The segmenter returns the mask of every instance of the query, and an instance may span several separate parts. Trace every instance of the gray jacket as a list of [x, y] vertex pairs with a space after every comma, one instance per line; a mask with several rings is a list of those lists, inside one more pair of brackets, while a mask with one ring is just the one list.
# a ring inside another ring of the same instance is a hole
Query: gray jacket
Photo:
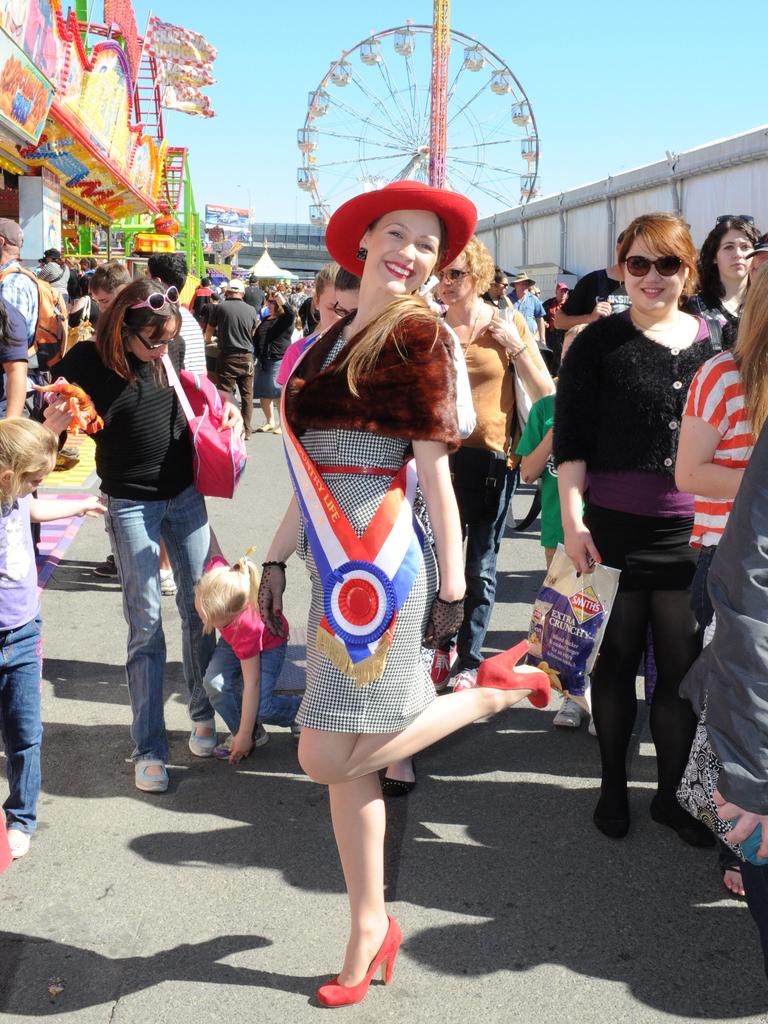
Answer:
[[680, 692], [691, 701], [697, 713], [707, 692], [707, 730], [713, 749], [724, 765], [718, 787], [725, 798], [753, 813], [768, 814], [768, 425], [759, 437], [709, 573], [708, 585], [716, 616], [715, 636], [683, 680]]

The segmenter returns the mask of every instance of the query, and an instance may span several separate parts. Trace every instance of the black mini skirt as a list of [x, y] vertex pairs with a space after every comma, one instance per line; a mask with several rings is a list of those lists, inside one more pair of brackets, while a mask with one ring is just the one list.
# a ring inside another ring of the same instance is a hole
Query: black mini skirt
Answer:
[[693, 524], [693, 515], [666, 517], [637, 515], [588, 504], [585, 513], [584, 519], [604, 564], [622, 570], [618, 591], [659, 590], [690, 590], [696, 568], [698, 552], [689, 545]]

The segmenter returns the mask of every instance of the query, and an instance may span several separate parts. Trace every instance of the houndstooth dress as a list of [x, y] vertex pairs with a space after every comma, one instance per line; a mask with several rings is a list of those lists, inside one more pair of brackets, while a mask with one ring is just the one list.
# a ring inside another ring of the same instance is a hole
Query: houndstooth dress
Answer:
[[[435, 690], [429, 674], [429, 660], [422, 652], [422, 638], [438, 583], [437, 565], [429, 539], [425, 540], [423, 563], [404, 606], [398, 612], [393, 641], [382, 676], [362, 687], [338, 670], [316, 647], [315, 639], [323, 611], [323, 593], [317, 569], [300, 521], [297, 550], [306, 563], [313, 584], [307, 631], [307, 687], [296, 720], [301, 726], [321, 730], [355, 733], [384, 733], [401, 731], [435, 699]], [[402, 465], [409, 445], [405, 440], [360, 431], [330, 429], [306, 431], [299, 439], [315, 464], [390, 468], [397, 471]], [[323, 477], [359, 537], [371, 521], [392, 481], [390, 476], [330, 473]], [[417, 494], [416, 508], [420, 519], [427, 520], [423, 502]], [[342, 346], [341, 340], [329, 353], [325, 366], [338, 354]], [[430, 531], [425, 521], [427, 539]]]

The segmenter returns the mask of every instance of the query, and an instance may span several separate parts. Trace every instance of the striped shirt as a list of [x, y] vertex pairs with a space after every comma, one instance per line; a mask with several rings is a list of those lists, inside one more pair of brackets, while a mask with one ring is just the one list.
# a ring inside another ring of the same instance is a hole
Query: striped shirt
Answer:
[[182, 305], [178, 307], [181, 314], [181, 323], [180, 336], [185, 342], [185, 353], [184, 368], [190, 371], [205, 375], [206, 371], [205, 344], [201, 329], [194, 317], [186, 307]]
[[[703, 363], [692, 381], [683, 415], [702, 419], [713, 427], [721, 436], [712, 460], [713, 464], [734, 469], [747, 468], [754, 444], [752, 429], [745, 406], [745, 395], [742, 380], [731, 351], [725, 351]], [[733, 499], [709, 498], [695, 495], [694, 525], [691, 541], [693, 547], [716, 545], [721, 538], [733, 504]]]

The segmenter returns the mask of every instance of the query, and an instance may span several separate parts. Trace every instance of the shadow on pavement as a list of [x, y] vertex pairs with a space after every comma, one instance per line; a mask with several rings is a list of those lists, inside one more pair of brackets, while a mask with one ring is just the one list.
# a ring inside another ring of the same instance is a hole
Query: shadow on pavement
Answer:
[[[285, 975], [222, 964], [217, 961], [244, 951], [261, 949], [272, 944], [268, 938], [251, 935], [228, 935], [195, 944], [185, 944], [148, 956], [111, 958], [77, 946], [0, 930], [0, 1010], [7, 1014], [37, 1016], [62, 1014], [113, 1001], [168, 981], [187, 981], [205, 984], [232, 985], [274, 989], [311, 997], [320, 979]], [[55, 997], [48, 993], [52, 984], [62, 989]]]
[[[386, 858], [388, 900], [470, 917], [471, 921], [430, 927], [406, 937], [406, 953], [431, 972], [454, 977], [489, 977], [500, 971], [525, 972], [543, 964], [556, 964], [581, 975], [621, 983], [643, 1004], [684, 1019], [724, 1019], [766, 1012], [768, 1005], [756, 933], [744, 905], [726, 899], [713, 851], [690, 849], [669, 830], [651, 822], [648, 811], [655, 780], [654, 758], [635, 755], [631, 770], [631, 830], [625, 841], [610, 841], [593, 829], [591, 815], [597, 795], [598, 752], [585, 727], [573, 732], [551, 729], [551, 715], [525, 708], [513, 710], [455, 734], [418, 756], [419, 785], [408, 798], [390, 803]], [[118, 725], [62, 725], [47, 725], [43, 774], [45, 792], [90, 799], [125, 795], [179, 814], [214, 815], [223, 821], [219, 827], [140, 834], [142, 817], [134, 814], [123, 842], [147, 863], [184, 868], [266, 868], [307, 894], [344, 892], [328, 814], [326, 789], [302, 778], [290, 734], [278, 732], [238, 768], [190, 755], [184, 732], [171, 733], [171, 790], [163, 795], [140, 794], [133, 786], [132, 766], [117, 759], [131, 751], [126, 728]], [[134, 986], [146, 987], [168, 977], [221, 980], [312, 993], [309, 981], [208, 964], [205, 943], [190, 972], [186, 946], [146, 959], [110, 961], [84, 950], [43, 942], [43, 947], [64, 951], [87, 977], [92, 1003], [108, 1000], [119, 968]], [[41, 942], [35, 939], [27, 962], [7, 936], [0, 940], [0, 964], [14, 952], [28, 971]], [[59, 1013], [64, 1001], [51, 1008], [12, 1006], [14, 1012]], [[499, 770], [525, 774], [515, 781], [493, 777]], [[88, 775], [72, 773], [70, 765], [88, 762]], [[738, 963], [738, 970], [723, 970], [724, 963]], [[15, 981], [5, 991], [23, 991]]]
[[[129, 701], [124, 664], [106, 664], [89, 661], [65, 660], [45, 658], [43, 668], [43, 678], [51, 684], [56, 698], [65, 700], [94, 701], [100, 703], [128, 705]], [[173, 669], [173, 665], [167, 665], [165, 669]]]
[[[78, 561], [67, 559], [62, 559], [57, 566], [53, 574], [46, 584], [46, 591], [102, 591], [110, 593], [117, 592], [121, 589], [119, 579], [112, 577], [100, 577], [94, 574], [94, 570], [104, 559], [96, 561]], [[109, 550], [105, 549], [105, 557]]]

